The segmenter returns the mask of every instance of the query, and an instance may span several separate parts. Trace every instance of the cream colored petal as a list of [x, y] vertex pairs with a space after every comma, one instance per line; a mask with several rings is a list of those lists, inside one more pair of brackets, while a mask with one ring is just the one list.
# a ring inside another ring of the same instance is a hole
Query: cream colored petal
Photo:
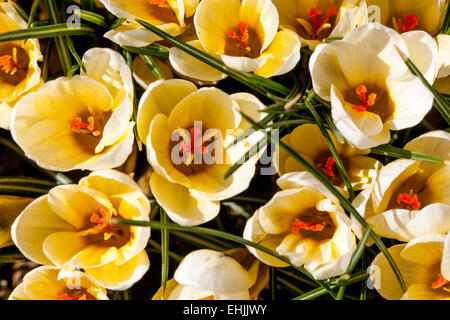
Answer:
[[448, 293], [443, 290], [439, 290], [433, 289], [431, 285], [423, 284], [414, 284], [409, 286], [406, 292], [401, 299], [404, 300], [450, 300], [450, 293]]
[[271, 0], [243, 0], [242, 3], [239, 14], [240, 20], [246, 23], [251, 27], [253, 27], [260, 36], [262, 35], [262, 45], [261, 52], [265, 51], [273, 41], [278, 30], [279, 18], [277, 9]]
[[170, 279], [177, 284], [171, 291], [169, 295], [168, 295], [166, 299], [169, 300], [197, 300], [208, 299], [213, 296], [214, 296], [214, 292], [211, 291], [198, 289], [190, 286], [186, 286], [179, 284], [174, 280], [176, 279]]
[[264, 66], [271, 58], [274, 59], [275, 57], [271, 53], [266, 55], [264, 54], [256, 58], [251, 58], [244, 56], [233, 56], [222, 54], [220, 56], [224, 63], [229, 67], [237, 70], [243, 72], [252, 72]]
[[70, 231], [74, 230], [74, 227], [58, 216], [50, 207], [47, 200], [48, 196], [44, 195], [34, 201], [22, 211], [22, 212], [14, 222], [11, 228], [11, 236], [14, 243], [25, 256], [32, 261], [41, 264], [53, 264], [45, 255], [42, 248], [43, 242], [47, 236], [56, 232], [65, 231]]
[[267, 49], [263, 52], [263, 56], [269, 55], [270, 57], [265, 64], [253, 72], [256, 74], [265, 77], [271, 77], [284, 74], [292, 70], [300, 60], [301, 54], [300, 55], [301, 43], [299, 38], [295, 32], [289, 30], [285, 30], [277, 33]]
[[371, 224], [375, 233], [382, 237], [394, 239], [405, 242], [410, 241], [414, 236], [408, 228], [408, 223], [417, 216], [418, 212], [404, 209], [392, 209], [379, 214], [377, 214], [367, 220], [367, 223]]
[[32, 270], [26, 274], [23, 280], [23, 292], [26, 296], [27, 300], [58, 300], [58, 292], [62, 292], [67, 289], [66, 281], [58, 281], [58, 275], [61, 269], [53, 267], [43, 266]]
[[223, 294], [233, 294], [241, 292], [250, 288], [252, 284], [249, 274], [238, 262], [224, 253], [211, 250], [204, 249], [194, 251], [184, 257], [174, 274], [174, 279], [181, 284], [204, 290], [212, 291]]
[[442, 258], [445, 236], [437, 234], [432, 234], [415, 238], [409, 242], [401, 252], [400, 255], [401, 257], [409, 262], [421, 265], [430, 266], [440, 263]]
[[194, 23], [198, 38], [206, 50], [220, 54], [224, 53], [227, 40], [227, 33], [229, 30], [237, 27], [239, 23], [239, 14], [241, 3], [239, 0], [208, 0], [204, 1], [201, 1], [194, 17]]
[[433, 83], [436, 78], [437, 74], [439, 70], [439, 63], [438, 46], [436, 40], [429, 34], [423, 31], [411, 31], [410, 32], [406, 32], [400, 35], [407, 44], [410, 58], [419, 69], [425, 77], [429, 83]]
[[432, 109], [434, 97], [432, 93], [423, 85], [420, 79], [410, 74], [402, 74], [404, 75], [389, 76], [386, 81], [389, 90], [389, 94], [392, 99], [395, 106], [395, 111], [389, 118], [385, 125], [386, 125], [392, 130], [400, 130], [412, 127], [420, 123], [427, 113]]
[[[371, 192], [371, 188], [368, 188], [359, 193], [355, 198], [352, 203], [352, 205], [358, 212], [363, 218], [367, 220], [375, 214], [372, 207], [372, 202], [370, 198]], [[351, 226], [352, 230], [359, 239], [361, 239], [365, 231], [365, 229], [352, 214], [350, 218], [351, 220]], [[371, 246], [373, 243], [373, 239], [369, 238], [366, 244], [367, 246]]]
[[375, 159], [370, 157], [364, 156], [357, 156], [348, 158], [347, 167], [346, 169], [349, 176], [350, 181], [354, 190], [359, 190], [367, 188], [371, 186], [377, 176], [379, 171], [383, 167], [382, 163]]
[[[65, 264], [69, 266], [75, 266], [86, 269], [89, 268], [97, 268], [107, 264], [111, 262], [118, 262], [119, 254], [117, 247], [108, 247], [97, 244], [90, 244], [83, 248], [75, 255], [68, 261]], [[46, 242], [44, 242], [44, 251], [46, 247]]]
[[[58, 266], [63, 266], [68, 263], [82, 250], [88, 246], [88, 244], [84, 237], [80, 236], [77, 232], [56, 232], [47, 236], [43, 242], [42, 246], [44, 253], [52, 263]], [[69, 266], [71, 264], [67, 264]]]
[[7, 130], [10, 130], [10, 121], [11, 115], [13, 108], [14, 105], [10, 103], [6, 102], [0, 102], [0, 128]]
[[143, 251], [125, 263], [120, 265], [116, 265], [115, 262], [112, 262], [97, 268], [90, 268], [86, 269], [86, 273], [93, 277], [96, 281], [104, 287], [111, 290], [125, 290], [129, 288], [141, 279], [148, 270], [150, 266], [150, 261], [144, 249]]
[[[181, 50], [175, 47], [171, 47], [169, 52], [169, 56], [170, 62], [175, 71], [183, 76], [193, 79], [209, 82], [216, 82], [221, 80], [227, 77], [227, 75], [208, 65], [204, 63]], [[199, 40], [188, 41], [188, 44], [200, 50], [206, 52]], [[220, 56], [216, 55], [210, 51], [209, 54], [216, 57], [220, 59]]]
[[445, 279], [446, 279], [450, 278], [450, 233], [447, 233], [447, 234], [444, 240], [444, 245], [442, 258], [441, 265], [441, 272]]
[[450, 166], [446, 165], [427, 178], [424, 190], [419, 194], [425, 203], [444, 203], [450, 206], [450, 183], [449, 179], [450, 175]]
[[165, 210], [171, 219], [172, 220], [180, 225], [189, 226], [202, 224], [215, 218], [219, 212], [220, 208], [220, 203], [215, 201], [200, 200], [191, 195], [188, 189], [182, 185], [171, 183], [163, 177], [156, 173], [153, 173], [150, 182], [152, 192], [158, 202]]
[[171, 79], [169, 80], [153, 82], [147, 89], [141, 98], [138, 109], [137, 124], [139, 135], [143, 141], [146, 141], [149, 131], [150, 125], [154, 117], [159, 113], [163, 113], [168, 117], [177, 104], [187, 96], [192, 93], [198, 90], [196, 86], [191, 82], [179, 79]]
[[[252, 94], [244, 92], [236, 93], [229, 96], [238, 104], [240, 112], [244, 113], [252, 119], [257, 122], [258, 122], [264, 118], [264, 112], [260, 112], [267, 107], [257, 98]], [[246, 130], [251, 128], [251, 124], [247, 120], [242, 119], [238, 129]]]
[[450, 35], [447, 35], [441, 34], [437, 36], [438, 49], [439, 51], [438, 78], [444, 78], [450, 76]]
[[344, 0], [340, 8], [338, 13], [339, 17], [336, 25], [333, 30], [329, 36], [330, 38], [337, 37], [341, 37], [345, 35], [354, 29], [358, 26], [368, 23], [368, 10], [365, 1]]
[[24, 288], [24, 283], [21, 283], [13, 290], [8, 298], [8, 300], [31, 300], [29, 296], [25, 293]]
[[[275, 252], [276, 249], [282, 241], [285, 235], [271, 235], [266, 233], [263, 229], [260, 223], [259, 218], [259, 210], [257, 210], [251, 218], [247, 222], [243, 234], [243, 239], [249, 240], [269, 249]], [[266, 253], [249, 246], [246, 248], [257, 258], [266, 264], [271, 266], [278, 267], [285, 267], [289, 265], [286, 263]]]
[[419, 236], [431, 234], [446, 234], [450, 229], [450, 206], [440, 203], [434, 203], [427, 206], [420, 210], [415, 217], [411, 217], [411, 221], [407, 224], [407, 228], [415, 237]]

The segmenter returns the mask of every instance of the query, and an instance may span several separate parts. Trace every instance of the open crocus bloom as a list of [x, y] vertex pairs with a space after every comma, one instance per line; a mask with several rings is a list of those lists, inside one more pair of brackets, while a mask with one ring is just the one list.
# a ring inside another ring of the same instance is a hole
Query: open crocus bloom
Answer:
[[[0, 128], [10, 130], [10, 119], [13, 108], [17, 102], [24, 94], [36, 89], [41, 84], [40, 71], [38, 63], [42, 58], [38, 39], [28, 39], [26, 42], [20, 41], [0, 42]], [[16, 12], [11, 3], [0, 3], [0, 33], [3, 33], [27, 28], [27, 22], [23, 20]]]
[[[284, 175], [276, 181], [281, 189], [267, 204], [257, 210], [247, 223], [244, 232], [244, 238], [259, 244], [287, 257], [291, 263], [297, 266], [303, 266], [318, 280], [329, 278], [343, 274], [346, 270], [356, 246], [355, 236], [350, 229], [351, 222], [342, 209], [333, 195], [317, 180], [308, 172], [292, 172]], [[249, 251], [266, 264], [277, 267], [284, 267], [288, 264], [265, 253], [249, 247]]]
[[359, 27], [348, 33], [342, 40], [318, 46], [311, 57], [310, 66], [314, 90], [320, 97], [331, 102], [333, 120], [336, 126], [351, 145], [361, 149], [370, 148], [390, 142], [390, 130], [400, 130], [417, 125], [433, 106], [433, 95], [422, 83], [420, 79], [410, 73], [396, 49], [397, 48], [409, 56], [425, 76], [429, 83], [434, 83], [438, 69], [438, 51], [436, 41], [424, 31], [412, 31], [400, 35], [393, 30], [377, 23], [371, 23]]
[[39, 264], [81, 268], [104, 287], [113, 290], [124, 290], [130, 287], [142, 277], [148, 269], [150, 264], [145, 248], [150, 235], [150, 228], [112, 225], [102, 219], [118, 218], [148, 222], [150, 207], [149, 201], [130, 177], [115, 170], [101, 170], [92, 173], [87, 177], [81, 179], [78, 185], [70, 185], [58, 186], [50, 190], [48, 194], [33, 201], [18, 217], [13, 224], [11, 232], [14, 243], [27, 258]]
[[[247, 72], [253, 72], [259, 76], [270, 77], [286, 73], [293, 69], [300, 59], [300, 42], [298, 36], [290, 30], [278, 31], [278, 26], [279, 19], [277, 9], [270, 0], [239, 0], [204, 0], [199, 3], [194, 19], [198, 40], [191, 41], [190, 44], [219, 58], [228, 66], [237, 70]], [[186, 54], [181, 54], [178, 49], [171, 49], [171, 61], [174, 68], [181, 74], [203, 81], [218, 81], [225, 76], [195, 59], [189, 59]]]
[[135, 0], [131, 1], [121, 0], [99, 0], [106, 8], [109, 11], [118, 17], [128, 19], [122, 25], [108, 32], [103, 36], [120, 45], [140, 47], [148, 45], [161, 39], [135, 21], [137, 19], [145, 21], [157, 27], [173, 36], [180, 36], [189, 26], [189, 22], [185, 19], [193, 16], [200, 0]]
[[358, 26], [368, 22], [366, 5], [364, 0], [333, 0], [329, 1], [317, 0], [273, 0], [274, 3], [278, 10], [280, 17], [280, 26], [285, 29], [293, 30], [299, 35], [304, 46], [309, 46], [312, 50], [326, 38], [341, 37], [351, 30]]
[[[355, 199], [353, 204], [359, 212], [372, 226], [374, 231], [381, 236], [396, 239], [400, 241], [408, 241], [415, 237], [435, 233], [445, 234], [450, 228], [450, 187], [449, 183], [450, 169], [449, 165], [441, 165], [405, 159], [400, 159], [390, 163], [382, 168], [371, 189], [363, 190]], [[432, 131], [413, 140], [406, 145], [404, 149], [423, 153], [443, 159], [447, 162], [450, 158], [450, 134], [444, 131]], [[363, 232], [360, 224], [352, 216], [352, 227], [357, 236], [361, 237]]]
[[423, 30], [434, 36], [439, 31], [442, 26], [445, 16], [446, 10], [448, 6], [448, 0], [365, 0], [369, 9], [369, 20], [372, 22], [378, 22], [395, 29], [399, 33], [415, 30]]
[[10, 295], [9, 300], [109, 300], [107, 296], [107, 291], [96, 283], [94, 279], [84, 272], [67, 270], [49, 266], [41, 266], [31, 271], [25, 275], [23, 282], [16, 287]]
[[248, 114], [262, 115], [257, 111], [265, 107], [257, 98], [249, 94], [236, 94], [231, 96], [216, 88], [203, 88], [199, 90], [194, 84], [185, 80], [174, 79], [163, 81], [158, 81], [151, 84], [141, 99], [137, 118], [138, 132], [147, 147], [147, 157], [154, 170], [150, 180], [151, 190], [159, 204], [164, 208], [171, 219], [177, 223], [188, 226], [201, 224], [211, 220], [217, 216], [220, 206], [219, 201], [240, 193], [247, 188], [255, 172], [255, 161], [249, 161], [240, 168], [229, 179], [224, 179], [225, 172], [249, 149], [245, 141], [229, 149], [225, 148], [234, 138], [234, 134], [244, 120], [239, 113], [240, 110]]
[[192, 252], [184, 257], [174, 274], [174, 278], [168, 281], [164, 296], [162, 298], [162, 289], [159, 289], [152, 300], [257, 300], [259, 293], [264, 288], [267, 283], [269, 278], [268, 267], [261, 263], [250, 254], [248, 250], [240, 248], [222, 252], [204, 249]]
[[114, 168], [123, 164], [132, 151], [133, 137], [132, 128], [134, 124], [130, 121], [132, 113], [133, 84], [130, 70], [121, 55], [111, 49], [93, 48], [84, 53], [83, 61], [87, 70], [85, 74], [69, 78], [63, 77], [48, 82], [33, 93], [28, 94], [20, 100], [14, 108], [11, 120], [11, 132], [14, 139], [28, 157], [36, 161], [41, 167], [57, 171], [67, 171], [75, 169], [85, 169], [94, 170]]
[[13, 223], [16, 218], [21, 212], [33, 199], [29, 198], [5, 195], [1, 195], [0, 198], [0, 248], [11, 245], [13, 244], [11, 239], [10, 232], [11, 227]]
[[382, 253], [378, 254], [370, 267], [371, 280], [377, 290], [384, 298], [392, 300], [450, 300], [450, 275], [450, 232], [446, 235], [440, 234], [432, 234], [415, 238], [406, 244], [396, 245], [388, 249], [390, 253], [397, 265], [405, 281], [407, 290], [403, 295], [390, 265]]
[[[336, 165], [335, 161], [321, 132], [317, 125], [311, 124], [305, 124], [296, 128], [291, 132], [280, 140], [289, 146], [320, 171], [334, 185], [344, 188], [345, 184]], [[337, 141], [330, 131], [329, 133], [331, 138], [347, 172], [351, 183], [354, 190], [360, 190], [370, 187], [382, 166], [380, 162], [370, 157], [366, 156], [371, 151], [353, 148], [347, 144], [342, 144]], [[283, 149], [278, 148], [274, 157], [274, 164], [280, 176], [289, 172], [296, 172], [307, 171], [296, 160], [288, 155]]]

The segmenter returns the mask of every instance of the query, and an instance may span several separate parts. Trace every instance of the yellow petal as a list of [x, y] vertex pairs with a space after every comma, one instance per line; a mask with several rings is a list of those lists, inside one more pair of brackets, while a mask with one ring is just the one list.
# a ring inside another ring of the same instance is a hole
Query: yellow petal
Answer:
[[12, 245], [11, 232], [11, 227], [14, 221], [17, 217], [29, 203], [34, 200], [31, 198], [24, 198], [20, 197], [3, 195], [4, 196], [0, 196], [0, 248], [7, 246]]
[[[150, 84], [158, 80], [158, 79], [153, 72], [149, 72], [149, 68], [142, 58], [140, 56], [136, 56], [133, 61], [133, 77], [135, 80], [142, 88], [147, 89]], [[154, 57], [154, 60], [161, 70], [164, 76], [164, 79], [171, 79], [174, 77], [171, 69], [169, 65], [164, 61]]]

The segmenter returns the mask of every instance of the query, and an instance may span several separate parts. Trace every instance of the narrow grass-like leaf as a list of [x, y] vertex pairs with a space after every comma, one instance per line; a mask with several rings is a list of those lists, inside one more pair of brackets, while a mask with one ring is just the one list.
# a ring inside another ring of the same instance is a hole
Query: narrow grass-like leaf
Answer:
[[164, 74], [158, 65], [155, 61], [151, 56], [147, 56], [142, 54], [139, 54], [140, 58], [144, 61], [152, 73], [160, 80], [164, 79]]
[[[169, 231], [165, 228], [161, 228], [161, 288], [162, 292], [161, 296], [164, 297], [166, 286], [168, 280], [169, 266]], [[164, 210], [160, 206], [160, 219], [162, 224], [166, 224], [168, 219], [167, 215]]]
[[67, 77], [72, 77], [80, 68], [81, 67], [77, 64], [76, 64], [72, 66], [71, 67], [68, 73], [67, 72]]
[[406, 150], [392, 146], [387, 144], [388, 145], [382, 145], [371, 149], [371, 153], [387, 156], [395, 158], [402, 158], [422, 161], [431, 163], [440, 164], [444, 164], [444, 160], [439, 158], [428, 155], [423, 153]]
[[[317, 169], [287, 145], [281, 141], [278, 141], [279, 146], [282, 148], [316, 178], [339, 200], [341, 204], [349, 213], [353, 215], [364, 228], [369, 227], [365, 220], [353, 206], [351, 202], [338, 191]], [[398, 267], [382, 241], [372, 230], [369, 234], [388, 261], [398, 281], [400, 287], [403, 293], [406, 292], [406, 286], [404, 280]], [[246, 119], [253, 125], [259, 127], [258, 123], [257, 123], [247, 116]]]
[[86, 72], [86, 69], [82, 60], [79, 56], [76, 50], [73, 42], [69, 36], [65, 36], [65, 39], [70, 52], [76, 61], [79, 67], [85, 72]]
[[[179, 263], [183, 258], [182, 256], [172, 251], [168, 251], [169, 257]], [[149, 239], [148, 243], [155, 248], [155, 252], [161, 254], [161, 245], [155, 241], [151, 239]], [[152, 250], [151, 252], [153, 252]]]
[[25, 186], [34, 187], [42, 189], [50, 189], [56, 186], [56, 184], [52, 182], [29, 177], [12, 176], [10, 177], [0, 177], [0, 185], [10, 185]]
[[29, 16], [28, 15], [16, 2], [12, 1], [8, 2], [13, 6], [17, 13], [23, 20], [27, 21], [29, 20]]
[[446, 101], [434, 87], [429, 83], [421, 72], [409, 57], [404, 53], [397, 47], [395, 47], [400, 56], [401, 57], [412, 74], [418, 77], [429, 91], [433, 94], [434, 98], [434, 105], [435, 107], [446, 121], [449, 126], [450, 124], [450, 106]]
[[126, 20], [126, 18], [118, 18], [110, 25], [109, 30], [112, 30], [122, 25]]
[[164, 51], [163, 49], [156, 49], [144, 47], [140, 47], [122, 46], [122, 48], [130, 52], [137, 54], [153, 57], [165, 60], [169, 60], [169, 56], [168, 51]]
[[23, 40], [33, 38], [41, 39], [44, 38], [51, 38], [64, 36], [68, 35], [69, 36], [85, 35], [94, 36], [96, 32], [93, 28], [87, 25], [83, 24], [78, 28], [69, 28], [66, 24], [60, 23], [62, 24], [56, 24], [28, 29], [22, 29], [8, 32], [0, 34], [0, 42], [14, 41], [19, 40]]
[[247, 218], [247, 219], [251, 217], [251, 214], [248, 212], [241, 206], [233, 202], [224, 201], [220, 203], [223, 204], [221, 205], [228, 207], [232, 210], [233, 210], [245, 218]]
[[42, 71], [42, 77], [45, 83], [48, 79], [48, 73], [49, 69], [50, 59], [51, 54], [54, 43], [54, 39], [53, 38], [49, 38], [46, 45], [43, 58]]
[[48, 193], [48, 189], [29, 186], [11, 185], [4, 184], [0, 184], [0, 194], [3, 195], [11, 195], [25, 197], [38, 197], [40, 196]]
[[100, 26], [107, 29], [108, 25], [104, 17], [103, 16], [90, 11], [80, 9], [76, 9], [73, 13], [78, 16], [80, 17], [80, 19], [94, 24]]

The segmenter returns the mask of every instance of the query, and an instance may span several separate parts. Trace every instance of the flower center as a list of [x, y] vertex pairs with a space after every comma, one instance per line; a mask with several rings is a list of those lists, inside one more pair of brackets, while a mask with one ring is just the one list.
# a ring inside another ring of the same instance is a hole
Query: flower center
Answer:
[[318, 231], [322, 231], [325, 228], [326, 222], [322, 220], [309, 222], [303, 221], [297, 218], [295, 218], [293, 224], [292, 222], [291, 232], [296, 235], [302, 230]]
[[318, 167], [324, 169], [322, 169], [324, 173], [331, 177], [334, 177], [335, 175], [335, 174], [333, 170], [333, 166], [335, 163], [335, 161], [333, 157], [331, 156], [329, 157], [328, 157], [326, 162], [322, 164], [321, 162], [318, 166]]
[[[12, 56], [10, 55], [2, 55], [4, 56], [0, 56], [0, 67], [3, 72], [13, 75], [17, 70], [17, 60], [14, 61]], [[18, 51], [16, 50], [15, 50], [16, 52]]]
[[90, 116], [87, 118], [88, 122], [87, 124], [83, 122], [81, 117], [77, 117], [72, 120], [70, 125], [71, 127], [72, 132], [79, 134], [91, 135], [97, 137], [101, 134], [101, 131], [97, 129], [96, 124], [96, 120], [94, 116]]
[[167, 0], [148, 0], [148, 3], [153, 6], [165, 7], [167, 7], [165, 8], [170, 7]]
[[68, 294], [69, 293], [64, 293], [58, 292], [57, 295], [59, 300], [86, 300], [86, 294], [82, 294], [81, 296], [77, 297], [73, 297]]
[[239, 35], [235, 30], [231, 29], [227, 32], [228, 38], [237, 40], [238, 44], [237, 44], [240, 48], [242, 51], [242, 53], [246, 54], [251, 52], [251, 48], [252, 47], [248, 46], [247, 42], [249, 39], [249, 35], [248, 24], [247, 24], [243, 22], [239, 22], [238, 27], [239, 31]]
[[298, 23], [302, 26], [308, 35], [313, 39], [319, 39], [322, 31], [329, 30], [333, 26], [329, 22], [330, 18], [336, 16], [338, 12], [337, 6], [331, 6], [325, 14], [317, 8], [312, 8], [308, 16], [311, 20], [311, 22], [301, 18], [296, 19]]
[[195, 154], [198, 153], [203, 155], [209, 152], [209, 149], [202, 145], [209, 139], [203, 136], [201, 128], [194, 127], [189, 130], [189, 137], [183, 137], [183, 141], [180, 144], [180, 150], [183, 154], [187, 156], [185, 163], [187, 166], [191, 164], [195, 157]]
[[400, 193], [397, 197], [397, 204], [403, 204], [410, 207], [414, 210], [419, 210], [421, 206], [421, 203], [418, 198], [417, 194], [413, 194], [413, 190], [410, 190], [410, 193]]
[[[398, 26], [398, 31], [401, 30], [402, 32], [406, 32], [414, 30], [417, 27], [418, 23], [418, 18], [416, 15], [412, 14], [408, 14], [403, 17], [403, 19], [399, 17], [396, 21], [396, 25]], [[395, 22], [395, 17], [394, 20]]]
[[439, 272], [438, 279], [432, 283], [432, 288], [435, 289], [439, 289], [441, 288], [448, 292], [450, 292], [450, 288], [447, 286], [450, 282], [450, 281], [444, 278], [441, 272], [440, 274]]
[[110, 219], [114, 216], [117, 216], [117, 213], [115, 209], [108, 211], [102, 207], [99, 211], [99, 213], [95, 212], [92, 213], [89, 220], [90, 223], [94, 224], [94, 226], [85, 230], [80, 232], [80, 236], [96, 235], [103, 234], [103, 240], [109, 240], [112, 236], [116, 234], [119, 228], [118, 226], [114, 226], [108, 223], [101, 220], [102, 219]]
[[0, 47], [0, 80], [12, 85], [16, 85], [18, 84], [27, 77], [29, 61], [28, 53], [22, 48], [14, 45], [7, 44]]
[[363, 112], [367, 111], [367, 109], [375, 104], [377, 98], [377, 94], [375, 93], [370, 93], [368, 99], [366, 97], [367, 89], [365, 85], [359, 85], [355, 90], [362, 104], [358, 105], [351, 105], [352, 109], [358, 112]]

